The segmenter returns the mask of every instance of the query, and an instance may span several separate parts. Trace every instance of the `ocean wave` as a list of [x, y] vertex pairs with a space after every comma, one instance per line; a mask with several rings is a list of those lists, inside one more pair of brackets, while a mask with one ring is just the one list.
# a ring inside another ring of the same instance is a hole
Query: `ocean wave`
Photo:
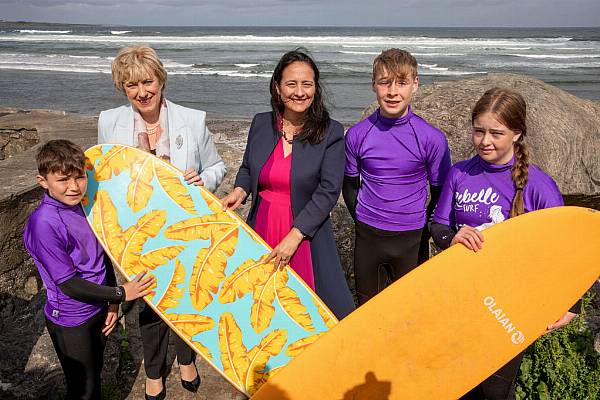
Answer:
[[470, 49], [494, 47], [535, 46], [555, 46], [557, 42], [566, 42], [568, 38], [533, 38], [521, 39], [499, 38], [492, 39], [472, 38], [444, 38], [413, 36], [270, 36], [248, 35], [216, 35], [194, 36], [150, 36], [90, 35], [37, 35], [0, 36], [0, 41], [43, 42], [106, 43], [117, 44], [142, 42], [152, 44], [187, 45], [210, 44], [227, 44], [250, 45], [258, 44], [285, 45], [319, 45], [381, 47], [403, 47], [428, 46], [448, 48], [453, 47], [466, 47]]
[[119, 31], [115, 30], [111, 30], [111, 34], [114, 35], [121, 35], [129, 33], [133, 32], [129, 30]]
[[417, 57], [428, 56], [436, 57], [439, 56], [447, 56], [452, 57], [465, 56], [465, 54], [463, 53], [419, 53], [413, 52], [412, 55]]
[[466, 71], [444, 70], [428, 70], [421, 73], [420, 74], [420, 75], [431, 76], [460, 76], [477, 75], [486, 74], [489, 72], [483, 71]]
[[592, 58], [600, 58], [600, 54], [541, 54], [517, 54], [511, 53], [506, 55], [510, 56], [526, 58], [539, 59], [571, 59]]
[[340, 46], [343, 48], [369, 48], [374, 46], [368, 45], [349, 45], [345, 44]]
[[[91, 56], [73, 55], [66, 55], [70, 58], [83, 59], [99, 59], [102, 57], [98, 56]], [[55, 55], [47, 55], [50, 56], [57, 56]]]
[[33, 30], [23, 29], [19, 29], [15, 31], [17, 32], [25, 34], [67, 34], [73, 32], [70, 30]]
[[[442, 56], [454, 57], [455, 56], [465, 56], [465, 54], [463, 53], [424, 53], [412, 52], [411, 54], [416, 57], [427, 56], [435, 57]], [[381, 52], [354, 51], [349, 51], [341, 50], [336, 53], [348, 54], [361, 55], [379, 55]]]
[[447, 71], [450, 69], [447, 67], [439, 67], [438, 64], [428, 64], [420, 63], [419, 66], [428, 70], [437, 71]]
[[253, 64], [249, 63], [251, 64], [234, 64], [234, 65], [239, 67], [242, 68], [249, 68], [258, 66], [261, 64]]
[[[96, 73], [111, 74], [111, 64], [106, 58], [76, 57], [67, 55], [53, 54], [43, 56], [27, 54], [0, 53], [0, 70], [46, 71], [76, 73]], [[200, 64], [184, 64], [165, 59], [163, 64], [169, 75], [209, 75], [248, 78], [255, 77], [270, 78], [273, 71], [257, 72], [244, 70], [252, 66], [257, 66], [260, 64], [242, 64], [238, 65], [238, 69], [218, 67], [207, 67]]]
[[[82, 55], [56, 54], [45, 54], [15, 53], [0, 53], [0, 63], [4, 64], [27, 65], [37, 66], [42, 65], [48, 65], [49, 67], [66, 68], [70, 70], [71, 67], [92, 68], [109, 68], [114, 57], [106, 57]], [[163, 63], [166, 68], [176, 69], [191, 68], [194, 64], [183, 64], [164, 58]]]
[[[32, 63], [26, 64], [0, 61], [0, 70], [42, 71], [93, 74], [111, 74], [110, 66], [89, 66], [62, 64], [52, 65], [41, 63]], [[242, 78], [260, 78], [271, 79], [272, 72], [257, 73], [238, 70], [227, 70], [189, 69], [177, 69], [167, 68], [167, 74], [171, 76], [176, 75], [189, 75], [222, 76]]]
[[[335, 68], [336, 66], [338, 70], [341, 70], [353, 73], [362, 74], [371, 74], [372, 72], [372, 68], [370, 64], [361, 66], [359, 65], [346, 65], [334, 64]], [[340, 75], [342, 74], [337, 74]]]
[[229, 70], [195, 69], [197, 70], [183, 71], [167, 71], [169, 75], [193, 75], [216, 76], [238, 77], [241, 78], [257, 78], [255, 77], [271, 79], [272, 72], [257, 73], [253, 73], [241, 71], [233, 70]]
[[596, 47], [554, 47], [551, 49], [556, 50], [597, 50], [600, 48]]
[[95, 68], [76, 66], [69, 66], [61, 65], [53, 66], [40, 64], [40, 65], [4, 64], [0, 62], [0, 70], [13, 70], [36, 71], [47, 71], [58, 72], [81, 73], [93, 73], [110, 74], [111, 72], [110, 68]]
[[339, 51], [338, 53], [346, 54], [363, 55], [378, 55], [382, 52], [375, 52], [357, 51]]
[[583, 69], [600, 68], [600, 62], [568, 62], [556, 63], [546, 62], [542, 63], [522, 61], [517, 61], [513, 62], [498, 62], [484, 63], [483, 66], [492, 69], [508, 69], [523, 68], [539, 70], [540, 69], [547, 69], [551, 70], [556, 69], [574, 69], [578, 68]]

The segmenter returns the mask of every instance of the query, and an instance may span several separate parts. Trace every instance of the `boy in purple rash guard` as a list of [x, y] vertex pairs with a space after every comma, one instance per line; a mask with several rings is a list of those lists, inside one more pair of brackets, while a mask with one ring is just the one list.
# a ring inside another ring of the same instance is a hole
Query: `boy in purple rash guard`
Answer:
[[[451, 164], [447, 141], [443, 133], [412, 112], [411, 100], [418, 87], [417, 62], [410, 53], [395, 48], [383, 52], [375, 59], [373, 67], [373, 89], [380, 107], [370, 116], [349, 129], [346, 136], [346, 162], [343, 192], [344, 199], [355, 221], [356, 237], [354, 255], [354, 272], [359, 303], [363, 304], [382, 290], [386, 281], [394, 281], [428, 259], [429, 254], [427, 222], [434, 208], [441, 188]], [[429, 183], [431, 199], [426, 209]]]
[[66, 399], [100, 399], [100, 380], [106, 336], [112, 332], [117, 322], [118, 304], [125, 300], [130, 300], [146, 295], [153, 282], [153, 277], [143, 278], [144, 273], [139, 274], [134, 280], [118, 287], [111, 264], [88, 224], [80, 204], [87, 186], [87, 176], [85, 172], [85, 155], [80, 148], [68, 140], [52, 140], [42, 146], [36, 157], [39, 173], [37, 180], [46, 191], [40, 204], [27, 221], [24, 232], [24, 245], [36, 264], [47, 291], [47, 301], [44, 309], [47, 328], [64, 372], [67, 384]]
[[[433, 219], [431, 229], [434, 242], [443, 249], [459, 242], [475, 252], [483, 248], [484, 236], [481, 231], [497, 223], [530, 211], [563, 205], [562, 195], [553, 179], [535, 165], [530, 165], [528, 151], [523, 141], [526, 134], [526, 104], [521, 95], [514, 91], [495, 88], [485, 93], [475, 106], [472, 113], [472, 139], [477, 155], [469, 160], [459, 162], [452, 167], [442, 190]], [[463, 397], [462, 400], [505, 400], [514, 398], [514, 386], [524, 351]], [[579, 301], [557, 321], [548, 326], [548, 333], [568, 324], [582, 308]]]

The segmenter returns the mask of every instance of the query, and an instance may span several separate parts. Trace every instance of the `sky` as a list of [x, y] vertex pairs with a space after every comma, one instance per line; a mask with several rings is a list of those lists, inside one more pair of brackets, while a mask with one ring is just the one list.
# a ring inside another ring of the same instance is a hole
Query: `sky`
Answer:
[[157, 25], [170, 26], [384, 26], [405, 27], [409, 26], [432, 27], [565, 27], [600, 26], [600, 0], [387, 0], [157, 0], [0, 0], [0, 19], [10, 21], [31, 21], [69, 23], [128, 25], [139, 26]]

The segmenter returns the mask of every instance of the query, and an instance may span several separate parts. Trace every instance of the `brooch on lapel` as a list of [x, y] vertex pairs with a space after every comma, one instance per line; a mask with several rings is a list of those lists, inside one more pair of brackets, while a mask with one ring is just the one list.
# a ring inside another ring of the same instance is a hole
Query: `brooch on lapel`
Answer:
[[183, 144], [183, 138], [181, 134], [176, 137], [175, 143], [177, 147], [177, 149], [181, 149], [181, 148]]

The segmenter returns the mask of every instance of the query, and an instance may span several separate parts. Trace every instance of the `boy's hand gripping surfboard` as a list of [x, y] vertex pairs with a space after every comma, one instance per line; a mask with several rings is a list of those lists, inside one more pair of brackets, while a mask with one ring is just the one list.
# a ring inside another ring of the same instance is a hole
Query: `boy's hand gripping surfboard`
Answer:
[[181, 171], [156, 157], [133, 147], [117, 145], [97, 145], [87, 150], [89, 183], [84, 202], [85, 213], [97, 237], [118, 270], [129, 280], [145, 268], [156, 277], [156, 289], [144, 299], [170, 327], [213, 367], [242, 392], [251, 395], [277, 370], [281, 368], [337, 323], [336, 319], [323, 303], [289, 267], [279, 270], [263, 261], [272, 249], [232, 211], [223, 211], [217, 198], [204, 188], [185, 184]]
[[493, 373], [523, 350], [546, 331], [547, 326], [557, 320], [578, 300], [600, 275], [600, 212], [576, 207], [561, 207], [532, 212], [503, 222], [484, 231], [485, 241], [483, 250], [475, 253], [460, 245], [453, 246], [412, 271], [347, 317], [270, 379], [251, 399], [256, 400], [316, 400], [457, 399]]

